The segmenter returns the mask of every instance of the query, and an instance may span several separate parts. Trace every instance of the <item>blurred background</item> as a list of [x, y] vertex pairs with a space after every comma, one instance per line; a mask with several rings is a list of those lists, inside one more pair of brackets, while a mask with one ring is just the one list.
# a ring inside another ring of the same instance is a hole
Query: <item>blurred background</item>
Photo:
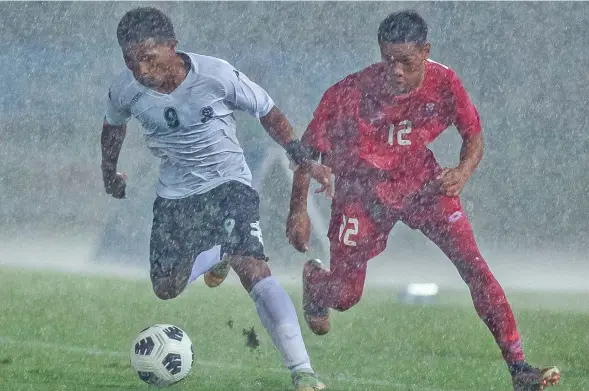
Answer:
[[[180, 49], [223, 58], [264, 87], [274, 98], [301, 135], [324, 91], [345, 76], [379, 60], [376, 36], [379, 23], [388, 13], [407, 8], [417, 9], [429, 23], [433, 58], [457, 71], [482, 116], [486, 140], [485, 157], [462, 195], [483, 254], [506, 289], [531, 289], [588, 290], [589, 234], [589, 146], [587, 106], [589, 94], [589, 3], [577, 2], [375, 2], [185, 2], [181, 3], [63, 2], [0, 3], [0, 88], [0, 264], [86, 269], [113, 266], [145, 275], [148, 265], [148, 242], [158, 163], [145, 148], [137, 122], [131, 122], [118, 167], [129, 174], [128, 199], [119, 201], [104, 194], [100, 171], [100, 134], [107, 91], [114, 75], [125, 67], [115, 36], [119, 19], [130, 7], [152, 5], [169, 14], [174, 22]], [[326, 224], [330, 202], [315, 196], [315, 231], [309, 255], [297, 254], [283, 235], [290, 191], [290, 178], [284, 168], [285, 157], [254, 119], [240, 114], [239, 137], [262, 197], [262, 224], [267, 252], [276, 271], [297, 279], [305, 257], [327, 258]], [[369, 279], [387, 284], [414, 281], [434, 281], [441, 285], [462, 287], [458, 274], [440, 251], [420, 234], [399, 224], [391, 234], [388, 251], [371, 262]], [[461, 141], [455, 129], [450, 129], [431, 146], [441, 163], [449, 166], [457, 163]]]

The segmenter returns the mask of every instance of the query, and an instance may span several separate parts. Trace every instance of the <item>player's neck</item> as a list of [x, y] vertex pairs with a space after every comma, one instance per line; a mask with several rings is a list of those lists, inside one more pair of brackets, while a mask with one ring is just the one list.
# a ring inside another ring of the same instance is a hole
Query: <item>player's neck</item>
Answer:
[[174, 63], [170, 66], [168, 74], [161, 86], [155, 87], [153, 89], [158, 92], [164, 94], [168, 94], [174, 91], [180, 86], [187, 76], [189, 68], [180, 54], [177, 54], [174, 59]]
[[395, 83], [390, 81], [386, 77], [387, 82], [386, 85], [386, 89], [388, 94], [393, 97], [407, 95], [420, 88], [424, 84], [426, 70], [425, 65], [423, 70], [420, 74], [418, 79], [416, 82], [406, 86], [406, 88], [401, 89], [395, 85]]
[[419, 81], [413, 85], [409, 86], [406, 88], [402, 90], [396, 89], [395, 91], [395, 87], [391, 87], [394, 89], [393, 95], [396, 96], [408, 95], [409, 94], [420, 88], [423, 84], [424, 77], [422, 74]]

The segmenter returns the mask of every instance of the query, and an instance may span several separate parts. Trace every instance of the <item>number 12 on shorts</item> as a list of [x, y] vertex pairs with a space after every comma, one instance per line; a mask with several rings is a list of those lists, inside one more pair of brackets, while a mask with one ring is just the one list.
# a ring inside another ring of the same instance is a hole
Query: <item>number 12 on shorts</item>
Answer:
[[339, 241], [345, 245], [354, 247], [357, 246], [357, 242], [349, 237], [358, 235], [359, 225], [358, 219], [342, 215], [342, 223], [340, 227], [339, 234]]

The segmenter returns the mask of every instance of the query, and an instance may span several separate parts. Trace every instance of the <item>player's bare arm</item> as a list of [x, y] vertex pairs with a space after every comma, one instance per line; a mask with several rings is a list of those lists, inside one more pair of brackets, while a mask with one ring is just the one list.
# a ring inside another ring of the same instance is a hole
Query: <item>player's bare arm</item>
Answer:
[[286, 234], [289, 241], [297, 251], [304, 252], [308, 251], [308, 245], [310, 238], [311, 227], [310, 220], [307, 210], [307, 201], [310, 179], [308, 173], [301, 169], [297, 169], [294, 173], [291, 195], [289, 215], [287, 219], [286, 230]]
[[266, 115], [260, 118], [260, 123], [273, 140], [274, 140], [286, 150], [290, 157], [300, 169], [306, 172], [312, 178], [322, 185], [318, 192], [326, 191], [328, 196], [332, 196], [332, 190], [331, 169], [313, 160], [310, 154], [298, 139], [295, 138], [295, 134], [292, 127], [283, 113], [275, 105]]
[[105, 189], [107, 193], [120, 200], [125, 197], [126, 178], [126, 174], [117, 172], [116, 167], [126, 133], [126, 125], [119, 126], [115, 126], [104, 123], [101, 138], [102, 162], [101, 167]]
[[483, 155], [484, 145], [482, 132], [464, 136], [460, 156], [460, 162], [457, 167], [449, 169], [445, 169], [442, 174], [441, 183], [441, 189], [444, 195], [452, 197], [458, 196], [462, 190], [481, 160]]
[[[286, 234], [289, 241], [295, 249], [301, 252], [307, 252], [308, 246], [310, 239], [311, 225], [309, 216], [307, 210], [307, 202], [310, 183], [310, 175], [303, 169], [297, 169], [294, 173], [291, 195], [289, 215], [287, 219]], [[322, 162], [323, 166], [329, 167], [329, 159], [327, 153], [313, 153], [313, 159]], [[323, 187], [314, 191], [320, 193], [325, 189]]]
[[274, 106], [266, 115], [260, 118], [260, 122], [266, 131], [273, 140], [283, 147], [286, 147], [287, 144], [295, 140], [295, 135], [292, 127], [286, 117], [278, 107]]

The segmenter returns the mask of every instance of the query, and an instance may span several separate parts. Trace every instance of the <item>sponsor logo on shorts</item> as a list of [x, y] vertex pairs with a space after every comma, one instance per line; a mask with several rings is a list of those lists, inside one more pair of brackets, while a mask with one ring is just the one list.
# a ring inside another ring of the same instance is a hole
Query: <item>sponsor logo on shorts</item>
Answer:
[[457, 211], [453, 213], [448, 217], [448, 221], [451, 223], [454, 223], [461, 219], [463, 217], [463, 213], [461, 211]]
[[263, 245], [262, 231], [261, 230], [259, 221], [254, 222], [256, 223], [250, 223], [250, 227], [253, 229], [250, 232], [251, 235], [257, 237], [257, 238], [262, 245]]

